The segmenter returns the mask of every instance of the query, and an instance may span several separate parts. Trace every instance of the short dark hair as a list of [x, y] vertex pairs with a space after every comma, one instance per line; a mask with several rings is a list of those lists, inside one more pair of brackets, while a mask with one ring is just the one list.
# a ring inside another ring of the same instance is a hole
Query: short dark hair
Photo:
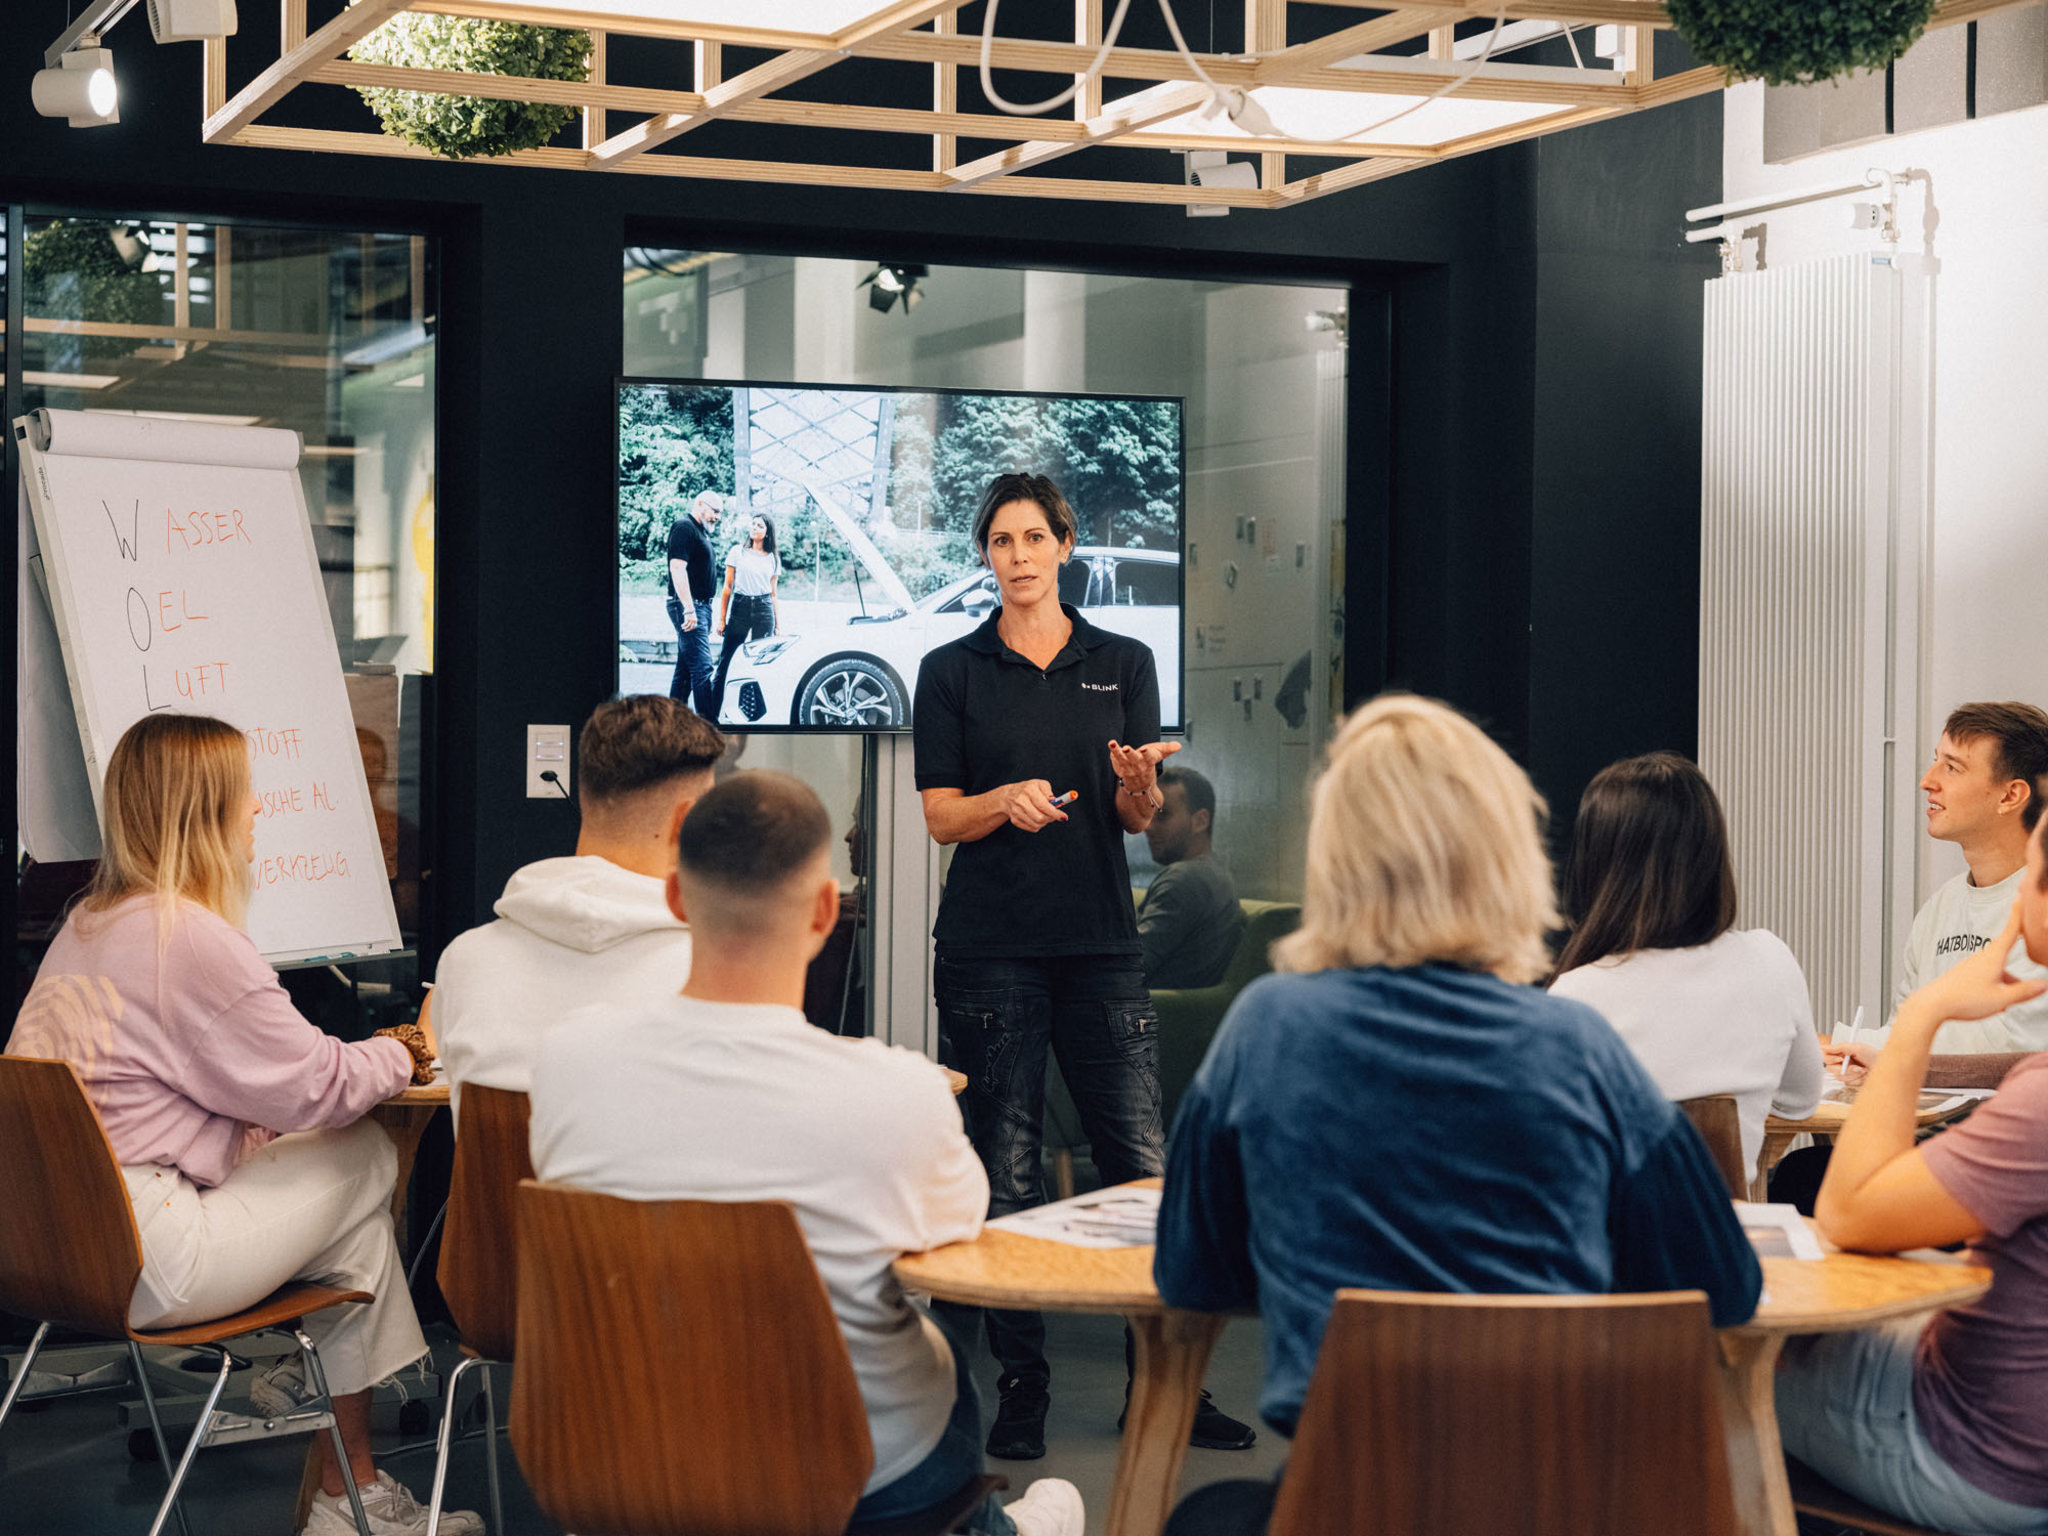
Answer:
[[973, 526], [973, 537], [976, 548], [985, 558], [993, 518], [1002, 507], [1018, 501], [1032, 502], [1040, 508], [1054, 537], [1063, 544], [1074, 542], [1078, 537], [1076, 516], [1070, 504], [1052, 481], [1045, 476], [1020, 473], [1004, 473], [995, 477], [983, 493]]
[[1710, 942], [1732, 928], [1737, 914], [1736, 888], [1723, 811], [1711, 786], [1695, 763], [1675, 753], [1658, 752], [1619, 761], [1595, 775], [1581, 799], [1562, 903], [1572, 930], [1557, 963], [1559, 974], [1610, 956], [1650, 949], [1690, 948]]
[[1965, 703], [1952, 711], [1944, 725], [1944, 734], [1959, 743], [1988, 738], [1997, 743], [1996, 771], [2003, 780], [2025, 779], [2031, 792], [2022, 813], [2022, 824], [2030, 832], [2041, 818], [2044, 802], [2038, 786], [2048, 771], [2048, 713], [2025, 703], [2010, 701]]
[[681, 872], [741, 898], [772, 894], [830, 844], [832, 823], [822, 801], [805, 782], [779, 771], [760, 769], [733, 773], [697, 802], [683, 821], [679, 839], [678, 864]]
[[1156, 780], [1162, 791], [1176, 785], [1182, 787], [1190, 814], [1205, 810], [1210, 813], [1213, 832], [1217, 800], [1214, 787], [1204, 774], [1190, 767], [1168, 766], [1158, 771]]
[[633, 695], [599, 704], [584, 725], [578, 740], [579, 794], [598, 804], [628, 796], [681, 776], [709, 772], [726, 751], [726, 739], [717, 729], [682, 703], [661, 695]]

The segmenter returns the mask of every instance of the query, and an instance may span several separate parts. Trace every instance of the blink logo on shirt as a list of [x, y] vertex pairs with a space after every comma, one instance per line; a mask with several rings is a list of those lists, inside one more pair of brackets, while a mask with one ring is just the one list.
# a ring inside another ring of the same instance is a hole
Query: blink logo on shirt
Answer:
[[1955, 954], [1972, 954], [1987, 946], [1990, 940], [1983, 936], [1967, 933], [1949, 935], [1936, 942], [1935, 955], [1939, 957]]
[[1083, 690], [1115, 693], [1119, 691], [1117, 685], [1096, 683], [1083, 681], [1079, 684]]

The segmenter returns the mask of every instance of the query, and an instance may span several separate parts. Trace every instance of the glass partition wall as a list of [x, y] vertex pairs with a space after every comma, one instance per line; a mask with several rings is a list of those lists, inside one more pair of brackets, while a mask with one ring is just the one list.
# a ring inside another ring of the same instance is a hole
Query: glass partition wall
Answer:
[[[20, 286], [21, 335], [6, 335], [23, 410], [47, 407], [296, 430], [304, 442], [300, 473], [402, 933], [415, 941], [421, 914], [423, 713], [434, 645], [435, 290], [433, 241], [415, 235], [241, 223], [170, 222], [113, 215], [55, 216], [28, 209], [12, 277]], [[19, 850], [24, 934], [49, 924], [83, 871], [37, 868], [32, 838]], [[401, 960], [360, 971], [328, 1014], [367, 1023], [381, 996], [398, 1008], [415, 981], [415, 967]], [[29, 945], [18, 963], [32, 974], [40, 948]]]
[[[1216, 848], [1245, 896], [1299, 899], [1307, 815], [1306, 782], [1340, 698], [1346, 290], [972, 267], [882, 268], [874, 262], [629, 248], [624, 256], [624, 374], [651, 377], [1182, 396], [1187, 402], [1186, 682], [1189, 722], [1179, 763], [1200, 770], [1217, 786]], [[759, 736], [745, 746], [747, 764], [785, 767], [810, 781], [833, 807], [850, 816], [859, 792], [859, 738]], [[656, 599], [621, 606], [622, 643], [651, 657], [673, 654], [673, 633]], [[1142, 837], [1127, 845], [1134, 881], [1145, 885], [1155, 869]], [[842, 856], [839, 878], [855, 874]]]

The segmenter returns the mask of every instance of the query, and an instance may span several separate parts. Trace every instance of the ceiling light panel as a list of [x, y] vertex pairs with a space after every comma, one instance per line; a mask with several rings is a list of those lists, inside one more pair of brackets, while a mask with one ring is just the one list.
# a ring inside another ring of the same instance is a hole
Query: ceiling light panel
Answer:
[[[1427, 95], [1372, 94], [1289, 87], [1259, 87], [1248, 94], [1273, 122], [1278, 139], [1325, 143], [1354, 139], [1375, 144], [1432, 147], [1574, 109], [1571, 104], [1491, 101], [1448, 95], [1431, 100]], [[1250, 135], [1224, 115], [1207, 117], [1191, 112], [1153, 126], [1151, 133], [1198, 134], [1236, 142], [1261, 143], [1270, 140]]]

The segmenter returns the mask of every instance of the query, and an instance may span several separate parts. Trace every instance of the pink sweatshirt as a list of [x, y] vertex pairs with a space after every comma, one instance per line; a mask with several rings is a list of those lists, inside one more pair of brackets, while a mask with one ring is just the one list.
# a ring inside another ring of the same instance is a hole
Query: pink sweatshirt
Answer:
[[405, 1047], [387, 1037], [347, 1044], [321, 1032], [300, 1015], [248, 935], [196, 904], [182, 903], [160, 955], [157, 911], [151, 899], [137, 896], [106, 913], [69, 917], [38, 971], [5, 1050], [11, 1055], [64, 1059], [75, 1065], [120, 1164], [175, 1166], [199, 1186], [217, 1186], [265, 1135], [347, 1125], [409, 1083], [412, 1063]]

